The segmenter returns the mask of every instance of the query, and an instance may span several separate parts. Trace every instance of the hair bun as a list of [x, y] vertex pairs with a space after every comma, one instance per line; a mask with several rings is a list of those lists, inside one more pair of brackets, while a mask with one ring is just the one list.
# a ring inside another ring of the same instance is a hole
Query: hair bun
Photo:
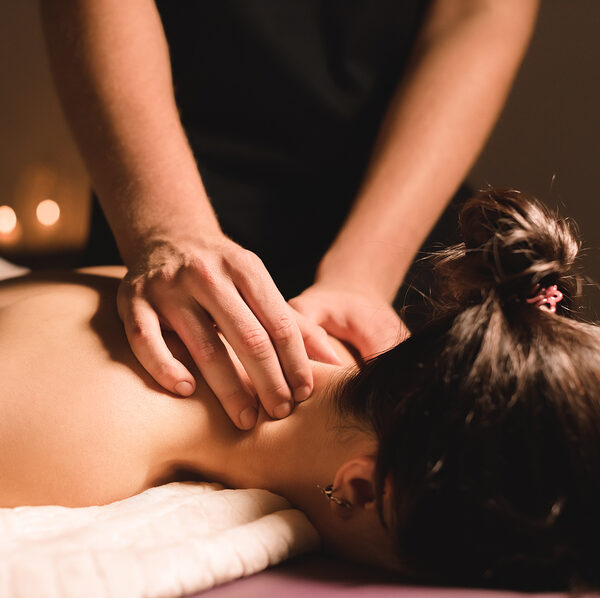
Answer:
[[579, 249], [579, 243], [571, 222], [559, 217], [538, 201], [515, 190], [498, 190], [490, 189], [481, 192], [474, 198], [466, 202], [460, 211], [459, 220], [460, 231], [464, 242], [439, 253], [434, 258], [434, 264], [442, 279], [443, 301], [453, 299], [462, 305], [481, 301], [493, 291], [501, 298], [517, 297], [523, 299], [530, 296], [538, 286], [545, 287], [556, 284], [563, 288], [571, 286], [568, 276]]

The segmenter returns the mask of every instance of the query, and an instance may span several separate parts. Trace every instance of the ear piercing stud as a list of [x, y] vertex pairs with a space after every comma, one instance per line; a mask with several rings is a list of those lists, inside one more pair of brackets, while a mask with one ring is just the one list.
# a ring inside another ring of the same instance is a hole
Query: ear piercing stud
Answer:
[[339, 498], [332, 494], [337, 490], [333, 488], [333, 483], [324, 488], [317, 484], [317, 488], [325, 495], [328, 500], [332, 501], [338, 505], [347, 508], [351, 508], [352, 504], [347, 501]]

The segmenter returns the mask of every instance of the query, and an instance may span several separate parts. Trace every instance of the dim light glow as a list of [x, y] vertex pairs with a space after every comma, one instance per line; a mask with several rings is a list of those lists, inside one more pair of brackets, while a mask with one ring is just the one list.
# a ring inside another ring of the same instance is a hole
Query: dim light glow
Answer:
[[60, 207], [56, 202], [50, 199], [45, 199], [39, 203], [36, 209], [36, 215], [39, 222], [45, 226], [52, 226], [60, 219]]
[[5, 234], [9, 234], [15, 230], [17, 223], [17, 217], [15, 212], [10, 206], [4, 205], [0, 207], [0, 233]]

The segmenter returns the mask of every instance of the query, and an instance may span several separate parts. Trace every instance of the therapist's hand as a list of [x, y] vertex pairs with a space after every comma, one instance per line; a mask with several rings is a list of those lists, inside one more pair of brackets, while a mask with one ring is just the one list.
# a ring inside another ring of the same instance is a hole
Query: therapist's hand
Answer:
[[267, 412], [274, 418], [287, 417], [296, 402], [306, 400], [313, 388], [312, 372], [303, 339], [310, 339], [311, 349], [323, 361], [337, 362], [336, 355], [327, 343], [325, 334], [317, 325], [298, 315], [284, 300], [260, 259], [221, 234], [196, 239], [150, 240], [138, 253], [136, 260], [118, 287], [117, 306], [132, 350], [143, 367], [164, 388], [182, 396], [189, 396], [195, 391], [195, 381], [189, 370], [170, 353], [160, 327], [173, 330], [184, 344], [207, 383], [219, 399], [234, 424], [243, 429], [250, 429], [256, 422], [256, 398], [239, 374], [219, 336], [219, 331], [235, 352]]
[[292, 307], [314, 323], [319, 325], [333, 336], [350, 344], [357, 349], [363, 359], [368, 358], [391, 348], [406, 339], [411, 334], [390, 304], [386, 301], [354, 290], [341, 288], [323, 283], [317, 282], [289, 302]]

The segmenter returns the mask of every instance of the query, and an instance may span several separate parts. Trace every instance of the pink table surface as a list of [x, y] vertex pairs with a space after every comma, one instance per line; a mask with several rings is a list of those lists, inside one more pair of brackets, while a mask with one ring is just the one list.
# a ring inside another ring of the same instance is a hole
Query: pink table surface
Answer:
[[540, 598], [566, 598], [564, 593], [541, 593], [537, 594], [478, 589], [430, 587], [400, 584], [388, 575], [359, 566], [339, 561], [320, 555], [310, 555], [295, 559], [255, 575], [220, 586], [194, 596], [205, 598], [330, 598], [389, 598], [393, 597], [408, 598], [517, 598], [521, 596]]

